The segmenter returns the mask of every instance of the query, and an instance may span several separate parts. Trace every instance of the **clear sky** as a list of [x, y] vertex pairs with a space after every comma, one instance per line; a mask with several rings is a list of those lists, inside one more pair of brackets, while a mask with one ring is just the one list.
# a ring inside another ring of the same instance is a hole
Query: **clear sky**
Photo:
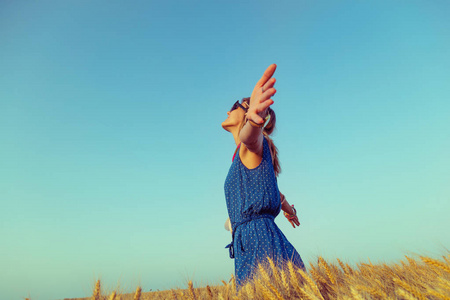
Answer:
[[227, 217], [223, 186], [235, 147], [233, 137], [220, 126], [233, 102], [248, 95], [269, 64], [277, 63], [274, 105], [278, 120], [274, 140], [279, 149], [282, 169], [278, 182], [281, 191], [298, 210], [301, 226], [294, 230], [281, 214], [275, 221], [302, 257], [307, 267], [321, 255], [328, 260], [339, 258], [352, 264], [362, 261], [393, 262], [413, 253], [437, 256], [450, 246], [450, 155], [450, 3], [446, 1], [110, 1], [0, 1], [0, 299], [53, 299], [88, 296], [98, 275], [106, 287], [114, 288], [118, 282], [129, 292], [141, 283], [144, 291], [186, 286], [187, 278], [197, 284], [217, 284], [234, 272], [234, 264], [225, 248], [232, 238], [223, 225]]

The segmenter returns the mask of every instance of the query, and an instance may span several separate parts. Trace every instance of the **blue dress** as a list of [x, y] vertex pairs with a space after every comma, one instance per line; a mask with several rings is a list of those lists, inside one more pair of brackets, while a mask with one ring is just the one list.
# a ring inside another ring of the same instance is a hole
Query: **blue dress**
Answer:
[[274, 219], [279, 213], [281, 209], [280, 197], [276, 177], [274, 172], [270, 150], [266, 138], [263, 138], [263, 157], [260, 165], [253, 169], [249, 169], [242, 163], [237, 153], [227, 175], [224, 187], [228, 212], [233, 231], [233, 241], [228, 246], [231, 258], [235, 258], [235, 271], [236, 283], [238, 287], [242, 286], [247, 279], [251, 279], [255, 269], [260, 262], [264, 264], [269, 256], [278, 266], [291, 259], [294, 265], [305, 270], [303, 262], [300, 256], [275, 223]]

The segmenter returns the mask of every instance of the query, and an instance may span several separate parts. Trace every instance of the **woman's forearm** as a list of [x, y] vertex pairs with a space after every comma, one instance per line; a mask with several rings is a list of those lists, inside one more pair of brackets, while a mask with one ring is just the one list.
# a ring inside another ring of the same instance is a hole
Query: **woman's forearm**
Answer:
[[262, 132], [262, 128], [256, 127], [250, 124], [250, 122], [246, 122], [246, 123], [241, 130], [239, 134], [239, 140], [246, 145], [246, 146], [250, 151], [255, 153], [259, 152], [262, 148], [262, 141], [263, 137]]
[[[293, 215], [295, 213], [294, 211], [286, 199], [284, 195], [280, 192], [280, 198], [282, 205], [281, 209], [285, 212], [291, 215]], [[284, 198], [284, 202], [283, 200]]]

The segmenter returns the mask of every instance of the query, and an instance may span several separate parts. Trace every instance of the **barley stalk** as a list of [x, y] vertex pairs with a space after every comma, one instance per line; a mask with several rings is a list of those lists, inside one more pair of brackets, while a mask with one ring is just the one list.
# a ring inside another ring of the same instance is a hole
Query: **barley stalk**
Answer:
[[426, 299], [418, 289], [401, 280], [397, 278], [393, 278], [393, 280], [396, 284], [400, 285], [403, 289], [409, 292], [417, 298], [421, 300], [426, 300]]
[[361, 264], [357, 264], [357, 265], [359, 269], [361, 274], [365, 277], [370, 278], [371, 274], [368, 271], [366, 267], [367, 265], [363, 263], [359, 263]]
[[279, 300], [284, 300], [284, 299], [276, 288], [270, 283], [268, 283], [270, 289], [271, 289], [278, 299]]
[[290, 279], [291, 282], [297, 282], [298, 280], [297, 275], [296, 275], [292, 261], [289, 260], [288, 263], [288, 267], [289, 273], [291, 278]]
[[343, 270], [345, 274], [348, 274], [348, 272], [345, 267], [345, 266], [341, 261], [341, 259], [340, 261], [338, 257], [337, 260], [339, 264]]
[[110, 300], [115, 300], [116, 294], [116, 293], [117, 292], [113, 291], [110, 296], [109, 299]]
[[327, 275], [331, 282], [334, 284], [336, 283], [336, 280], [331, 271], [328, 265], [325, 260], [321, 257], [319, 257], [319, 261], [325, 269]]
[[267, 259], [269, 263], [271, 269], [275, 280], [275, 282], [279, 282], [280, 281], [280, 277], [276, 266], [275, 265], [273, 261], [269, 256]]
[[134, 298], [132, 299], [136, 300], [140, 300], [142, 288], [141, 288], [139, 285], [136, 289], [134, 296]]
[[354, 274], [354, 270], [350, 267], [351, 266], [347, 264], [349, 263], [346, 263], [346, 267], [348, 271], [349, 274], [352, 275]]
[[401, 261], [400, 262], [405, 269], [407, 268], [407, 264], [405, 262]]
[[358, 292], [354, 287], [350, 287], [353, 298], [353, 299], [360, 300], [364, 300], [364, 299]]
[[318, 283], [327, 283], [327, 280], [321, 276], [315, 267], [310, 262], [311, 269], [310, 267], [310, 272], [313, 279]]
[[224, 298], [228, 300], [230, 293], [230, 284], [227, 284], [226, 286]]
[[450, 258], [450, 254], [449, 253], [448, 257], [444, 256], [443, 255], [443, 259], [447, 262], [445, 263], [450, 264], [450, 259], [448, 258]]
[[443, 287], [446, 290], [450, 292], [450, 281], [446, 280], [442, 279], [444, 278], [439, 277], [438, 279], [439, 285]]
[[444, 295], [436, 291], [431, 289], [427, 289], [427, 294], [433, 296], [434, 296], [440, 299], [449, 299], [450, 297]]
[[396, 294], [399, 296], [403, 297], [407, 300], [416, 300], [416, 298], [412, 296], [409, 292], [406, 291], [401, 288], [397, 288], [396, 290]]
[[281, 270], [280, 275], [281, 275], [282, 283], [283, 286], [285, 290], [288, 295], [290, 294], [289, 284], [288, 281], [287, 276], [284, 270]]
[[191, 279], [188, 283], [189, 295], [190, 299], [195, 300], [196, 298], [196, 297], [193, 286], [192, 280]]
[[233, 274], [231, 274], [231, 290], [233, 294], [236, 294], [237, 293], [236, 288], [236, 280]]
[[244, 290], [244, 285], [242, 285], [237, 294], [237, 297], [240, 299], [248, 298], [247, 296], [246, 298], [247, 293], [245, 289]]
[[173, 300], [177, 300], [178, 298], [176, 293], [174, 289], [171, 289], [172, 296]]
[[409, 263], [413, 268], [417, 268], [417, 264], [415, 260], [411, 258], [406, 255], [405, 256]]
[[252, 299], [256, 298], [254, 296], [254, 288], [252, 284], [251, 283], [247, 283], [245, 286], [245, 290], [248, 296], [248, 298]]
[[298, 273], [304, 278], [311, 288], [315, 294], [315, 295], [319, 297], [319, 299], [324, 300], [322, 295], [317, 285], [310, 276], [301, 269], [297, 269]]
[[259, 264], [258, 266], [259, 272], [264, 280], [266, 282], [270, 282], [270, 278], [268, 274], [262, 264]]
[[443, 263], [437, 260], [426, 257], [420, 256], [420, 257], [426, 264], [437, 267], [447, 272], [448, 273], [450, 273], [450, 267]]
[[293, 284], [295, 291], [296, 289], [300, 297], [300, 299], [313, 300], [317, 299], [315, 297], [311, 297], [312, 294], [313, 296], [313, 293], [309, 293], [299, 285], [297, 281], [294, 281]]
[[209, 299], [213, 299], [213, 295], [211, 289], [209, 285], [207, 285], [206, 290], [207, 288], [207, 292]]
[[355, 288], [362, 290], [367, 292], [376, 298], [385, 299], [387, 298], [387, 294], [385, 292], [380, 289], [375, 288], [367, 286], [360, 285], [356, 285]]
[[92, 299], [93, 300], [100, 300], [101, 292], [101, 287], [100, 280], [97, 280], [93, 294]]
[[259, 286], [259, 291], [260, 289], [263, 295], [264, 299], [277, 300], [277, 299], [263, 283], [262, 281], [261, 283], [261, 279], [258, 279], [256, 282], [257, 286]]

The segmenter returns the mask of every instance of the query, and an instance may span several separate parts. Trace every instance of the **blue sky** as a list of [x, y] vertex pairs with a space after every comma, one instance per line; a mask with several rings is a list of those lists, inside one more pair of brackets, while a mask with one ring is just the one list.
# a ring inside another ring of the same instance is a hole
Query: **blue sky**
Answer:
[[352, 264], [361, 261], [394, 262], [414, 253], [437, 256], [449, 248], [450, 174], [450, 83], [450, 6], [447, 1], [328, 1], [251, 2], [247, 1], [44, 1], [26, 2], [0, 1], [0, 201], [0, 298], [20, 299], [29, 295], [34, 299], [57, 299], [88, 296], [98, 275], [107, 288], [114, 288], [118, 282], [129, 292], [141, 283], [145, 291], [185, 286], [188, 278], [196, 284], [217, 284], [234, 272], [234, 264], [224, 246], [230, 242], [230, 234], [222, 228], [227, 215], [223, 186], [235, 147], [233, 138], [219, 126], [234, 101], [248, 96], [268, 65], [277, 63], [275, 108], [278, 127], [273, 138], [280, 152], [282, 170], [278, 182], [281, 191], [298, 210], [301, 226], [295, 229], [280, 215], [275, 221], [309, 266], [320, 255], [329, 260], [339, 258]]

